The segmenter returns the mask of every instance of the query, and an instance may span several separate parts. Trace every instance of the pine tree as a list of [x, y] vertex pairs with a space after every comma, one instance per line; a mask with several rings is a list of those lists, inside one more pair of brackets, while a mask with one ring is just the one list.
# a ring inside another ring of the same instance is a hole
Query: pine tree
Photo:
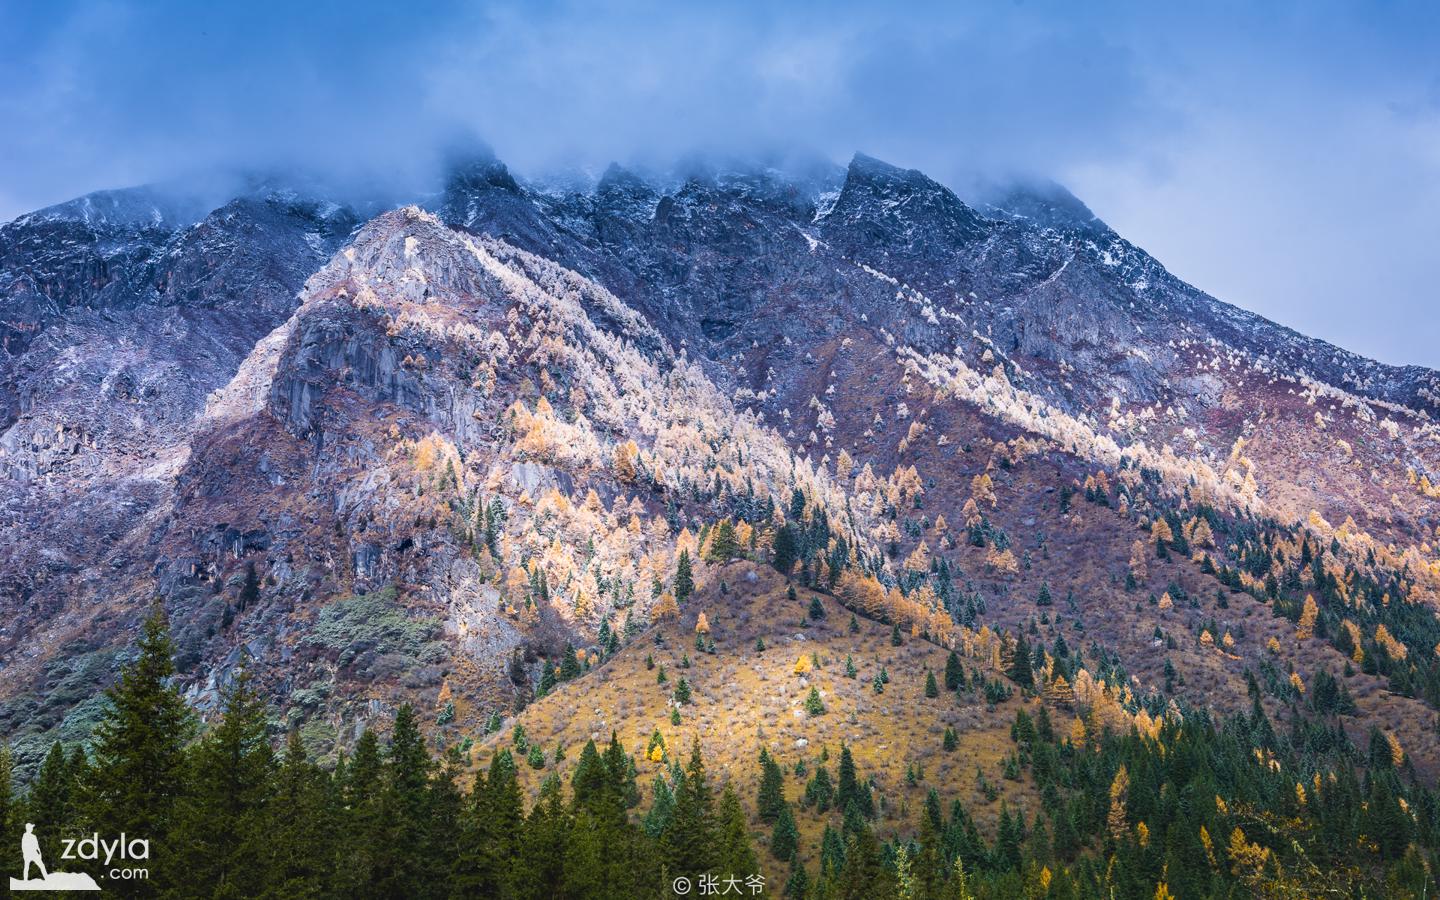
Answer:
[[808, 715], [812, 717], [825, 714], [826, 709], [817, 688], [812, 686], [804, 704], [804, 707]]
[[[81, 812], [77, 807], [80, 799], [80, 786], [74, 782], [72, 767], [61, 745], [57, 740], [46, 755], [24, 804], [24, 821], [33, 824], [42, 849], [42, 857], [47, 860], [59, 859], [62, 838], [79, 836]], [[16, 823], [12, 818], [0, 822], [0, 829]], [[14, 804], [7, 792], [4, 798], [7, 810]], [[0, 786], [0, 791], [9, 791], [9, 780]], [[8, 780], [9, 773], [7, 753], [4, 774]], [[11, 833], [4, 829], [0, 834], [7, 836]]]
[[1034, 684], [1031, 662], [1030, 649], [1022, 630], [1018, 635], [1014, 656], [1009, 673], [1011, 679], [1023, 688], [1031, 688]]
[[683, 604], [693, 591], [695, 587], [693, 577], [691, 560], [688, 549], [682, 549], [679, 554], [673, 583], [674, 589], [674, 596], [677, 603]]
[[673, 877], [685, 875], [695, 882], [700, 874], [712, 870], [715, 864], [714, 817], [712, 796], [707, 780], [698, 739], [693, 743], [689, 762], [685, 770], [685, 777], [676, 790], [675, 807], [663, 836], [669, 875]]
[[849, 621], [848, 628], [849, 634], [859, 634], [860, 628], [856, 616], [852, 613]]
[[308, 760], [298, 732], [292, 731], [275, 777], [269, 840], [262, 850], [266, 887], [262, 896], [268, 900], [314, 900], [326, 896], [335, 846], [333, 812], [327, 796], [328, 777]]
[[818, 621], [824, 619], [826, 614], [822, 603], [818, 595], [813, 595], [810, 602], [808, 610], [808, 618], [813, 621]]
[[942, 743], [944, 751], [948, 752], [952, 752], [958, 747], [958, 739], [953, 727], [947, 726], [944, 733]]
[[1037, 599], [1037, 606], [1046, 607], [1053, 605], [1053, 600], [1049, 586], [1047, 581], [1042, 583]]
[[738, 555], [739, 549], [734, 524], [729, 518], [723, 518], [716, 526], [710, 538], [710, 543], [706, 558], [709, 562], [718, 563], [724, 563]]
[[793, 572], [798, 554], [798, 544], [794, 529], [791, 525], [787, 524], [777, 530], [773, 542], [773, 552], [772, 563], [775, 569], [787, 577]]
[[[117, 684], [105, 692], [109, 703], [93, 733], [95, 765], [88, 788], [89, 821], [102, 834], [142, 836], [150, 842], [155, 870], [166, 871], [176, 804], [184, 788], [185, 747], [194, 730], [193, 719], [178, 691], [168, 683], [173, 673], [173, 648], [163, 610], [158, 603], [142, 627], [138, 657], [124, 669]], [[154, 883], [132, 885], [135, 896], [150, 896], [157, 890]]]
[[788, 861], [794, 858], [798, 847], [799, 833], [790, 807], [787, 803], [782, 806], [773, 830], [770, 846], [771, 854], [781, 861]]
[[944, 682], [947, 691], [954, 692], [960, 689], [964, 683], [964, 671], [956, 651], [951, 650], [947, 657], [944, 673]]
[[568, 681], [578, 677], [582, 672], [575, 647], [568, 640], [563, 651], [558, 673], [559, 680]]
[[718, 809], [716, 827], [717, 852], [716, 867], [721, 876], [732, 875], [743, 878], [746, 874], [759, 872], [759, 865], [751, 843], [747, 820], [739, 799], [731, 786], [727, 784], [722, 794]]
[[250, 686], [250, 675], [242, 669], [225, 693], [220, 721], [194, 748], [188, 776], [189, 789], [177, 805], [175, 830], [171, 842], [176, 851], [171, 875], [183, 877], [185, 883], [202, 884], [219, 896], [256, 897], [261, 890], [264, 871], [252, 863], [265, 848], [270, 825], [275, 759], [266, 735], [266, 711], [264, 702]]
[[[0, 743], [0, 839], [5, 847], [13, 847], [19, 845], [20, 819], [24, 810], [15, 795], [12, 756], [8, 745]], [[49, 851], [45, 850], [42, 854], [44, 859], [58, 859], [49, 855]], [[39, 835], [43, 847], [46, 834]], [[26, 819], [33, 822], [33, 818]]]
[[893, 624], [890, 639], [890, 644], [897, 647], [902, 645], [903, 642], [898, 622]]
[[784, 792], [784, 776], [780, 767], [763, 749], [760, 760], [762, 770], [757, 803], [757, 813], [764, 822], [773, 823], [778, 818], [781, 808], [785, 803]]
[[938, 686], [933, 671], [927, 671], [924, 692], [926, 697], [933, 699], [938, 697]]
[[797, 863], [792, 871], [790, 876], [786, 882], [783, 891], [783, 900], [807, 900], [810, 894], [810, 882], [804, 865]]
[[367, 728], [357, 741], [354, 754], [345, 769], [341, 788], [343, 812], [339, 825], [341, 845], [338, 852], [349, 861], [339, 872], [337, 889], [349, 894], [361, 894], [374, 883], [385, 853], [384, 815], [382, 805], [384, 782], [384, 763], [378, 738], [374, 731]]

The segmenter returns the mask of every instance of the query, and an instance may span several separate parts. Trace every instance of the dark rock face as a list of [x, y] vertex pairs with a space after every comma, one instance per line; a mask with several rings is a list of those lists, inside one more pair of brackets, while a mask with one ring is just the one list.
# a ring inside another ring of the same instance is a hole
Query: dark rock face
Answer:
[[[499, 343], [517, 339], [501, 281], [525, 270], [535, 284], [560, 283], [598, 329], [654, 360], [681, 351], [727, 394], [786, 427], [793, 444], [821, 457], [832, 434], [852, 439], [902, 399], [897, 350], [965, 357], [976, 370], [995, 368], [1058, 411], [1095, 418], [1112, 408], [1183, 408], [1194, 422], [1229, 420], [1222, 404], [1256, 385], [1209, 361], [1239, 357], [1270, 372], [1299, 373], [1408, 421], [1440, 414], [1440, 375], [1427, 369], [1383, 367], [1224, 304], [1181, 282], [1056, 185], [1002, 192], [981, 212], [926, 176], [858, 155], [844, 171], [816, 165], [797, 175], [756, 167], [696, 168], [669, 184], [613, 166], [590, 189], [541, 192], [521, 183], [495, 157], [479, 152], [457, 163], [433, 208], [463, 238], [416, 249], [400, 212], [355, 236], [364, 216], [337, 202], [276, 189], [246, 192], [213, 209], [141, 189], [97, 194], [0, 225], [0, 696], [21, 693], [63, 641], [122, 642], [142, 605], [158, 594], [172, 611], [193, 690], [204, 694], [241, 658], [288, 653], [289, 612], [356, 590], [401, 583], [438, 598], [472, 575], [465, 555], [411, 511], [380, 508], [381, 433], [430, 427], [476, 454], [493, 444], [513, 400], [534, 401], [537, 386], [493, 372], [443, 339], [410, 340], [398, 323], [359, 303], [339, 272], [364, 273], [374, 294], [418, 306], [467, 297], [462, 326], [491, 328]], [[455, 637], [499, 676], [524, 635], [506, 622], [484, 637]], [[565, 277], [516, 257], [502, 267], [474, 245], [483, 234], [570, 271]], [[504, 476], [535, 490], [570, 485], [570, 474], [530, 463]], [[227, 605], [258, 564], [255, 606], [228, 632]], [[1203, 428], [1186, 442], [1223, 457], [1241, 429]], [[823, 426], [813, 408], [823, 396], [841, 421]], [[841, 352], [852, 340], [864, 354], [858, 361]], [[1154, 433], [1178, 442], [1182, 425]]]

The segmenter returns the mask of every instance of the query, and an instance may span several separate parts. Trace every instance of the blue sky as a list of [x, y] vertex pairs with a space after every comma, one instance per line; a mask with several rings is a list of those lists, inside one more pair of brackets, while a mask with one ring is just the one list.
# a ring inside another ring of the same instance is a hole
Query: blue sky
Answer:
[[812, 147], [843, 161], [856, 149], [923, 170], [963, 191], [978, 179], [1041, 175], [1066, 184], [1112, 225], [1201, 289], [1309, 333], [1390, 362], [1440, 366], [1440, 306], [1433, 269], [1440, 240], [1440, 4], [1419, 2], [1214, 4], [1023, 2], [959, 5], [711, 3], [265, 3], [61, 2], [0, 3], [0, 219], [84, 192], [228, 166], [301, 164], [396, 184], [421, 180], [432, 171], [439, 146], [461, 131], [478, 132], [521, 172], [576, 162], [669, 158], [696, 150], [744, 152], [782, 145]]

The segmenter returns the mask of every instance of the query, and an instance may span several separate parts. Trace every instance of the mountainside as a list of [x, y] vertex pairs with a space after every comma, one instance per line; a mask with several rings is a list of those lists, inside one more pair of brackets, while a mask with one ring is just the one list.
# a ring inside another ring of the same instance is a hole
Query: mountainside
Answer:
[[[179, 686], [205, 716], [243, 667], [312, 751], [334, 758], [408, 702], [423, 711], [432, 740], [490, 758], [521, 729], [549, 753], [610, 736], [646, 760], [657, 728], [670, 746], [651, 768], [660, 775], [691, 737], [731, 736], [710, 764], [745, 779], [761, 748], [803, 773], [847, 743], [891, 808], [886, 827], [898, 835], [919, 828], [929, 786], [964, 802], [985, 841], [1045, 807], [1011, 723], [1041, 712], [1077, 744], [1257, 711], [1296, 728], [1313, 718], [1336, 743], [1392, 747], [1410, 775], [1432, 782], [1440, 767], [1434, 727], [1440, 703], [1440, 372], [1382, 365], [1297, 334], [1186, 286], [1058, 186], [1016, 186], [978, 209], [926, 176], [859, 155], [844, 169], [714, 168], [665, 183], [612, 165], [592, 187], [530, 186], [487, 155], [457, 163], [435, 199], [383, 212], [268, 184], [214, 207], [145, 189], [99, 193], [0, 225], [0, 725], [24, 774], [34, 771], [52, 740], [85, 741], [145, 614], [158, 599], [175, 635]], [[944, 671], [953, 650], [975, 689], [924, 696], [925, 675]], [[654, 663], [696, 685], [689, 704], [655, 687]], [[822, 824], [806, 821], [799, 857], [817, 861]], [[831, 712], [803, 714], [813, 684]], [[936, 743], [952, 727], [963, 765]]]

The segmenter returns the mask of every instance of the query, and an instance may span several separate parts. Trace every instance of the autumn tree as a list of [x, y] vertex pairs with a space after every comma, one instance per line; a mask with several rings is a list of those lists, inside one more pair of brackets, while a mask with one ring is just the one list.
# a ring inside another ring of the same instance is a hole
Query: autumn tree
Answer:
[[633, 483], [637, 477], [637, 464], [639, 453], [638, 445], [632, 440], [627, 440], [615, 446], [612, 456], [612, 470], [618, 480], [626, 484]]
[[1130, 780], [1126, 767], [1122, 764], [1111, 782], [1109, 793], [1109, 805], [1106, 821], [1108, 834], [1117, 842], [1123, 840], [1129, 829], [1126, 810]]
[[1313, 595], [1307, 594], [1297, 626], [1296, 637], [1297, 641], [1304, 641], [1313, 637], [1318, 614], [1318, 607]]

